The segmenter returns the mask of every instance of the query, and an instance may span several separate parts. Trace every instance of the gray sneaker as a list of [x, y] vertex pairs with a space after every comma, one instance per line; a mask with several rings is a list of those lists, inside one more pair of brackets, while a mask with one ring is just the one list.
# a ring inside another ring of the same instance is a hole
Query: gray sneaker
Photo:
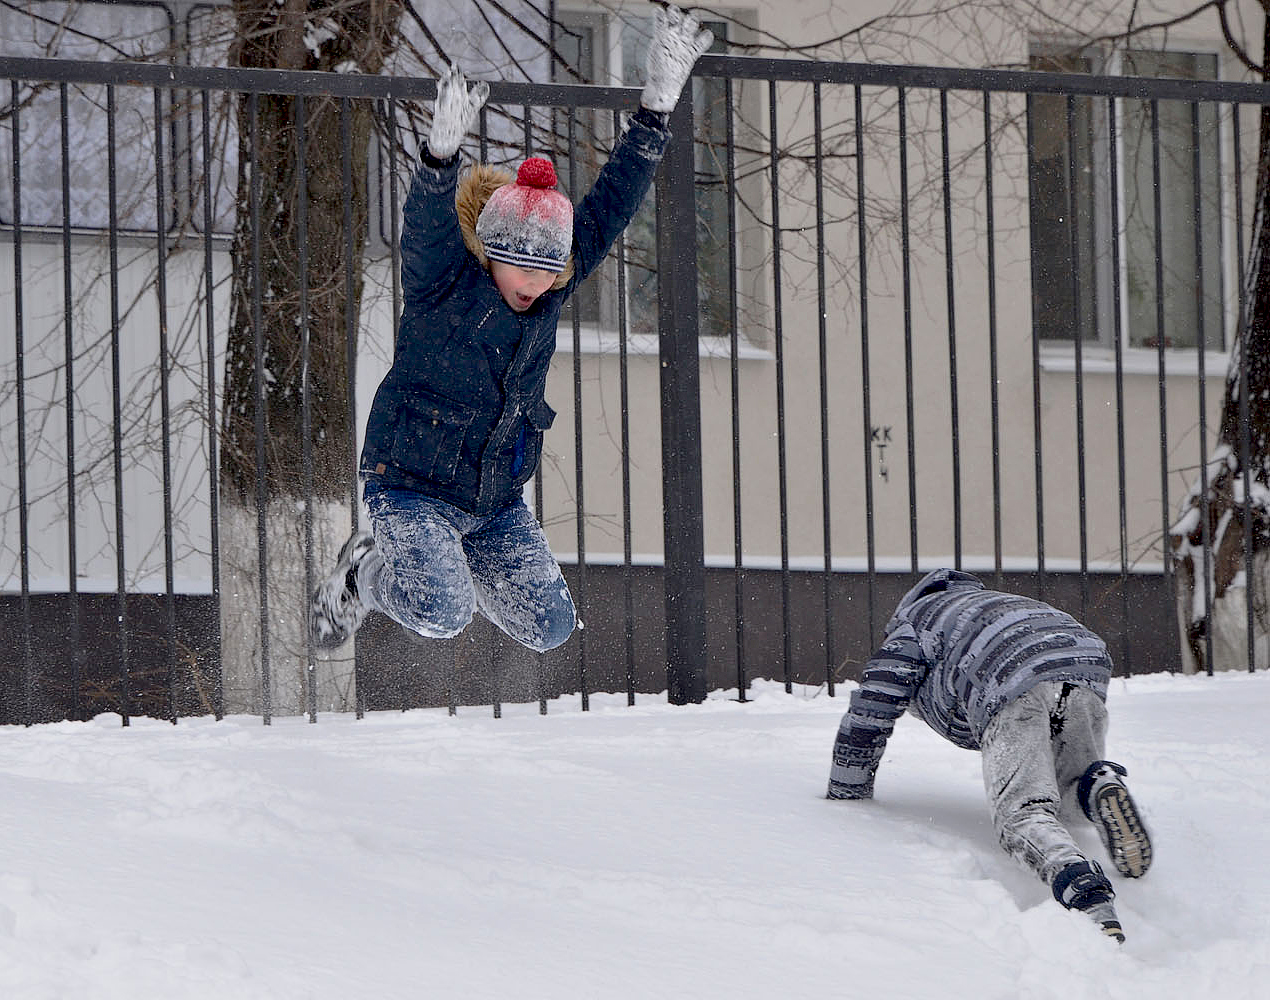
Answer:
[[354, 533], [341, 548], [336, 565], [329, 576], [316, 588], [311, 599], [309, 614], [309, 634], [315, 649], [332, 650], [344, 644], [359, 629], [370, 607], [359, 597], [357, 587], [357, 569], [363, 559], [374, 550], [374, 538], [367, 530]]
[[1152, 862], [1152, 845], [1146, 826], [1123, 780], [1128, 771], [1120, 765], [1109, 761], [1097, 761], [1088, 768], [1078, 785], [1078, 799], [1086, 815], [1094, 824], [1116, 870], [1124, 877], [1137, 878], [1145, 874]]
[[1099, 924], [1104, 933], [1122, 943], [1125, 939], [1122, 927], [1114, 908], [1114, 889], [1098, 864], [1093, 861], [1083, 861], [1066, 865], [1054, 878], [1052, 888], [1055, 899], [1066, 908], [1084, 913]]

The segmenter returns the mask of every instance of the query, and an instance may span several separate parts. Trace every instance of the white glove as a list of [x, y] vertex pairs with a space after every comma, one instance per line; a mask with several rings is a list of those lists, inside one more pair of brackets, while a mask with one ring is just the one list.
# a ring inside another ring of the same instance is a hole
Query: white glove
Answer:
[[457, 152], [463, 139], [472, 128], [489, 94], [489, 86], [485, 81], [478, 82], [468, 91], [465, 78], [457, 66], [452, 64], [438, 82], [436, 99], [433, 111], [431, 129], [427, 142], [427, 147], [432, 156], [439, 160], [449, 159]]
[[646, 59], [646, 82], [641, 98], [641, 106], [660, 113], [672, 111], [698, 57], [708, 49], [715, 38], [710, 30], [700, 30], [698, 19], [674, 6], [669, 5], [655, 13], [653, 33]]

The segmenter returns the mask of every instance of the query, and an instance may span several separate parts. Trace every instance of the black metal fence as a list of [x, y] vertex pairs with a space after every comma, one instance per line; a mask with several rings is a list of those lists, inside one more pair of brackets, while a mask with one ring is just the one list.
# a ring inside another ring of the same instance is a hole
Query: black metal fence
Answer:
[[[562, 413], [533, 496], [563, 562], [585, 626], [561, 651], [533, 657], [478, 624], [458, 643], [421, 642], [373, 620], [357, 643], [355, 709], [534, 700], [565, 692], [664, 690], [677, 704], [763, 677], [833, 688], [866, 660], [892, 602], [926, 568], [951, 564], [1064, 605], [1106, 635], [1123, 671], [1178, 669], [1187, 653], [1175, 596], [1179, 554], [1196, 577], [1193, 618], [1205, 623], [1240, 587], [1213, 576], [1218, 539], [1204, 501], [1192, 549], [1171, 532], [1189, 489], [1204, 495], [1233, 444], [1216, 441], [1227, 359], [1245, 307], [1242, 276], [1255, 185], [1256, 119], [1270, 87], [1205, 80], [835, 64], [706, 56], [671, 122], [675, 136], [657, 180], [655, 215], [636, 223], [568, 316], [556, 371]], [[13, 325], [4, 347], [6, 488], [0, 614], [11, 637], [0, 695], [4, 720], [225, 711], [221, 508], [217, 473], [228, 268], [236, 202], [235, 136], [217, 132], [210, 112], [228, 97], [280, 94], [340, 101], [342, 148], [319, 152], [348, 160], [353, 102], [373, 102], [379, 124], [369, 242], [383, 244], [383, 308], [345, 316], [350, 369], [374, 369], [365, 340], [377, 314], [381, 349], [399, 309], [395, 247], [400, 186], [408, 176], [416, 109], [435, 94], [431, 80], [0, 58], [9, 93], [0, 120], [10, 152], [0, 206], [13, 283], [0, 291]], [[476, 153], [505, 161], [548, 147], [576, 200], [638, 93], [629, 88], [494, 83]], [[303, 611], [270, 601], [269, 552], [280, 543], [261, 505], [256, 531], [259, 713], [275, 712], [272, 633]], [[300, 710], [318, 717], [317, 659], [300, 650]], [[1256, 666], [1256, 599], [1232, 606], [1247, 620], [1241, 668]], [[316, 573], [311, 503], [296, 511], [309, 580]], [[1222, 660], [1211, 630], [1190, 631], [1203, 668]], [[1240, 546], [1245, 581], [1255, 580], [1253, 545]], [[295, 162], [302, 177], [308, 162], [302, 115]], [[272, 377], [258, 353], [256, 379]]]

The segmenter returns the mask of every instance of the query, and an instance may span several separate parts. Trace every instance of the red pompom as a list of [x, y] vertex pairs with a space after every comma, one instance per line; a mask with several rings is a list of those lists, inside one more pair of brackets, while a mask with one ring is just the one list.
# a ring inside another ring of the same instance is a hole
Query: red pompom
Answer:
[[517, 184], [533, 188], [548, 189], [556, 188], [557, 176], [551, 161], [541, 157], [532, 157], [525, 160], [520, 166], [517, 173]]

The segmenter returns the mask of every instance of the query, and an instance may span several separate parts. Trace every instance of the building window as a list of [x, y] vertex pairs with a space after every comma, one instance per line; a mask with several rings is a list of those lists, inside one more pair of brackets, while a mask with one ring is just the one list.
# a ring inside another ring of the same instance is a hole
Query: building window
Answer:
[[[1198, 104], [1176, 101], [1157, 101], [1158, 123], [1150, 101], [1123, 99], [1115, 102], [1116, 163], [1111, 166], [1109, 102], [1103, 98], [1032, 95], [1028, 118], [1033, 324], [1040, 340], [1073, 343], [1078, 333], [1083, 344], [1110, 347], [1116, 331], [1115, 293], [1118, 280], [1124, 347], [1194, 349], [1201, 340], [1207, 350], [1224, 351], [1226, 318], [1223, 285], [1222, 197], [1219, 111], [1213, 104]], [[1211, 53], [1130, 50], [1108, 66], [1091, 56], [1033, 52], [1030, 68], [1054, 72], [1101, 72], [1111, 69], [1126, 75], [1210, 80], [1218, 78], [1217, 56]], [[1155, 132], [1158, 128], [1159, 212], [1158, 243], [1162, 283], [1157, 283], [1156, 154]], [[1112, 225], [1119, 229], [1119, 274], [1113, 256]], [[1199, 203], [1197, 242], [1196, 167], [1197, 158]], [[1114, 200], [1120, 218], [1111, 217]]]
[[[32, 2], [0, 8], [0, 25], [6, 53], [17, 56], [109, 61], [149, 59], [172, 50], [176, 37], [171, 11], [156, 4]], [[32, 228], [61, 228], [64, 224], [63, 183], [60, 89], [56, 84], [22, 85], [19, 144], [23, 182], [20, 222]], [[79, 229], [105, 229], [109, 223], [107, 188], [107, 87], [70, 85], [68, 95], [67, 134], [70, 226]], [[123, 86], [115, 90], [117, 216], [119, 229], [152, 232], [156, 229], [154, 186], [155, 120], [153, 90]], [[12, 226], [15, 218], [12, 156], [5, 156], [0, 164], [0, 224]], [[0, 138], [6, 150], [12, 150], [12, 119], [0, 123]]]
[[[552, 59], [552, 79], [558, 82], [598, 84], [604, 82], [607, 19], [602, 15], [571, 12], [557, 12], [558, 26], [554, 36], [554, 44], [563, 66]], [[577, 201], [588, 191], [598, 175], [600, 165], [595, 156], [585, 154], [601, 146], [611, 148], [613, 127], [611, 114], [588, 109], [578, 109], [573, 116], [573, 164], [577, 176], [570, 178], [567, 136], [565, 144], [557, 146], [566, 153], [557, 162], [561, 182]], [[616, 326], [616, 298], [615, 271], [607, 260], [592, 279], [581, 284], [567, 301], [561, 316], [561, 326], [571, 327], [575, 313], [579, 322], [596, 326]], [[568, 122], [563, 115], [557, 115], [553, 131], [568, 130]]]
[[[202, 226], [202, 179], [210, 177], [213, 184], [213, 229], [218, 235], [232, 232], [237, 151], [230, 95], [212, 93], [209, 119], [213, 160], [206, 171], [203, 156], [201, 94], [161, 91], [166, 219], [156, 220], [156, 136], [155, 91], [149, 87], [114, 87], [116, 222], [119, 232], [143, 234]], [[156, 2], [61, 2], [57, 0], [31, 0], [0, 6], [0, 27], [7, 55], [92, 61], [187, 62], [197, 65], [224, 65], [232, 21], [230, 7], [187, 0]], [[21, 222], [24, 228], [60, 231], [64, 227], [62, 135], [55, 123], [62, 121], [60, 89], [56, 83], [24, 83], [20, 89]], [[107, 86], [68, 84], [68, 150], [69, 224], [74, 231], [93, 232], [109, 228], [109, 110]], [[15, 210], [12, 156], [0, 157], [0, 225], [11, 226], [20, 218]], [[0, 143], [12, 150], [12, 118], [0, 120]]]
[[[691, 80], [696, 118], [696, 183], [698, 292], [701, 336], [726, 336], [732, 289], [728, 249], [727, 188], [719, 153], [726, 139], [724, 80], [695, 79]], [[603, 15], [560, 12], [557, 48], [567, 68], [556, 70], [556, 79], [642, 87], [647, 46], [652, 30], [652, 17], [611, 19]], [[658, 327], [655, 197], [651, 189], [624, 235], [626, 314], [629, 328], [633, 333], [655, 334]], [[592, 279], [581, 287], [566, 306], [561, 326], [569, 326], [575, 308], [580, 322], [608, 329], [617, 327], [617, 273], [609, 262]], [[602, 144], [611, 141], [611, 115], [580, 110], [575, 124], [578, 134]], [[589, 189], [600, 164], [581, 161], [574, 189], [579, 197]], [[726, 52], [729, 25], [704, 19], [701, 23], [716, 35], [711, 52]]]
[[[712, 78], [691, 78], [690, 83], [696, 116], [694, 143], [699, 321], [700, 336], [727, 336], [733, 277], [729, 269], [728, 239], [733, 238], [728, 226], [728, 188], [723, 166], [726, 140], [725, 81]], [[632, 331], [652, 333], [658, 328], [654, 197], [651, 191], [628, 231], [627, 280]], [[646, 51], [652, 28], [652, 17], [624, 21], [621, 27], [622, 83], [629, 86], [643, 86]], [[727, 52], [728, 23], [701, 19], [702, 26], [714, 32], [714, 41], [709, 52]]]

